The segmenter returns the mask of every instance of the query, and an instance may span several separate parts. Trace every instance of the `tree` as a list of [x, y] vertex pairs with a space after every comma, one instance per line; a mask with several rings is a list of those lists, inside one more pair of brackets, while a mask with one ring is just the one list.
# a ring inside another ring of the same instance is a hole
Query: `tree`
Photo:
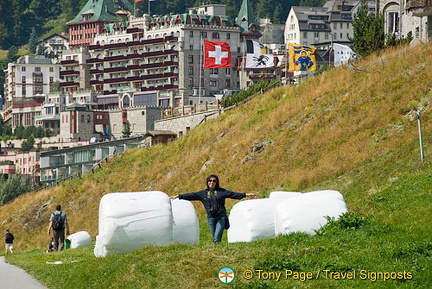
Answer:
[[37, 36], [35, 27], [32, 27], [31, 32], [29, 38], [29, 50], [30, 52], [35, 54], [36, 52], [36, 50]]
[[131, 133], [132, 133], [130, 125], [130, 123], [131, 122], [127, 121], [123, 123], [123, 125], [122, 138], [126, 138], [130, 137]]
[[12, 45], [8, 51], [7, 56], [8, 63], [9, 62], [13, 62], [17, 60], [18, 56], [17, 57], [18, 51], [17, 47], [13, 46]]
[[27, 192], [31, 191], [32, 189], [30, 182], [30, 178], [22, 176], [18, 174], [11, 177], [7, 179], [3, 178], [0, 178], [0, 206], [1, 206], [10, 201]]
[[29, 138], [22, 142], [21, 149], [19, 150], [23, 152], [32, 150], [34, 148], [35, 140], [32, 134]]
[[58, 81], [54, 81], [51, 83], [50, 90], [52, 92], [57, 92], [61, 91], [60, 81], [56, 80]]
[[352, 22], [354, 34], [350, 40], [353, 44], [354, 50], [358, 55], [362, 56], [366, 56], [374, 52], [384, 48], [384, 42], [385, 38], [384, 31], [384, 21], [382, 14], [375, 14], [369, 13], [368, 4], [367, 0], [362, 0], [361, 6], [355, 15]]
[[[321, 7], [325, 4], [326, 0], [301, 0], [300, 2], [300, 6], [311, 7]], [[293, 6], [295, 6], [294, 4]]]
[[14, 135], [18, 138], [16, 139], [22, 139], [25, 131], [25, 129], [23, 125], [20, 125], [16, 127], [14, 131]]
[[261, 18], [267, 18], [273, 20], [272, 18], [275, 6], [275, 4], [273, 0], [259, 0], [259, 1], [256, 6], [255, 12], [255, 16], [257, 16]]

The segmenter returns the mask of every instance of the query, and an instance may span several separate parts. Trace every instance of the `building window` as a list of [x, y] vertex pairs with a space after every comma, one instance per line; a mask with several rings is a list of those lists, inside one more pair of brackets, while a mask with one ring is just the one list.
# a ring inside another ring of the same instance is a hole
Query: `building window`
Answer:
[[41, 71], [41, 67], [35, 67], [35, 72], [40, 72]]
[[193, 37], [193, 31], [190, 31], [190, 37]]
[[192, 52], [193, 48], [193, 44], [190, 44], [190, 49]]
[[215, 39], [219, 39], [220, 37], [218, 32], [213, 32], [212, 34], [212, 38]]
[[188, 58], [188, 62], [189, 64], [193, 64], [194, 63], [193, 59], [193, 55], [189, 55]]
[[225, 72], [226, 76], [230, 76], [231, 74], [231, 68], [225, 68]]
[[230, 39], [230, 33], [227, 33], [227, 39]]
[[189, 78], [189, 87], [192, 88], [193, 87], [194, 79], [193, 78]]
[[214, 74], [217, 75], [218, 73], [218, 68], [211, 68], [210, 70], [210, 74]]
[[24, 72], [26, 71], [26, 67], [21, 67], [21, 71]]
[[393, 33], [399, 32], [399, 13], [397, 12], [389, 12], [388, 15], [388, 22], [387, 20], [388, 26], [388, 30], [387, 28], [388, 33], [395, 34]]
[[201, 37], [203, 38], [207, 38], [207, 32], [201, 32]]
[[188, 74], [191, 75], [195, 74], [194, 73], [194, 67], [193, 66], [189, 66], [188, 70]]
[[212, 87], [217, 87], [218, 85], [217, 81], [215, 80], [210, 80], [209, 84], [211, 88]]
[[230, 79], [226, 79], [225, 82], [225, 84], [226, 88], [230, 88]]
[[307, 32], [303, 32], [303, 38], [306, 39], [307, 39]]
[[26, 76], [22, 76], [22, 83], [26, 83]]
[[54, 68], [53, 67], [49, 67], [49, 72], [54, 72]]

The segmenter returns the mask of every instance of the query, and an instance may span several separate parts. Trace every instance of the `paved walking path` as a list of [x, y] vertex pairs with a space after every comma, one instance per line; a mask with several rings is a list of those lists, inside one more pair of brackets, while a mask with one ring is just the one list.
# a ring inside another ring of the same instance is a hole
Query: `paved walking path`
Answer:
[[1, 256], [0, 259], [0, 288], [5, 289], [45, 289], [47, 288], [40, 283], [24, 270], [20, 268], [5, 262], [5, 257]]

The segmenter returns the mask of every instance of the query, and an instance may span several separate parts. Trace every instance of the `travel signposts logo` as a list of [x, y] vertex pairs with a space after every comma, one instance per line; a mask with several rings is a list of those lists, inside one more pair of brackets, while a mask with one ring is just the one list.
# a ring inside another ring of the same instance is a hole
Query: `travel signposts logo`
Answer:
[[227, 284], [231, 283], [234, 279], [235, 277], [235, 273], [233, 269], [229, 267], [224, 267], [220, 269], [218, 273], [218, 278], [222, 283]]

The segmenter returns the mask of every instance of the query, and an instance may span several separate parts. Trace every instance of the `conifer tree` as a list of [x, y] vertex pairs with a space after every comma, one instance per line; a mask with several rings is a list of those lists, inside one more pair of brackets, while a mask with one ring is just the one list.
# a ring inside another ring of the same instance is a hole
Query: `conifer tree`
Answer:
[[123, 123], [123, 125], [122, 138], [126, 138], [130, 137], [131, 133], [132, 133], [130, 123], [131, 122], [127, 121]]
[[385, 38], [384, 31], [384, 24], [383, 17], [380, 13], [375, 15], [369, 12], [368, 6], [368, 2], [366, 0], [362, 0], [361, 6], [355, 15], [352, 22], [354, 35], [350, 40], [353, 44], [354, 50], [357, 54], [362, 56], [366, 56], [374, 52], [384, 48], [384, 42]]
[[36, 52], [36, 50], [37, 36], [35, 27], [32, 27], [31, 32], [29, 38], [29, 50], [30, 52], [35, 54]]

